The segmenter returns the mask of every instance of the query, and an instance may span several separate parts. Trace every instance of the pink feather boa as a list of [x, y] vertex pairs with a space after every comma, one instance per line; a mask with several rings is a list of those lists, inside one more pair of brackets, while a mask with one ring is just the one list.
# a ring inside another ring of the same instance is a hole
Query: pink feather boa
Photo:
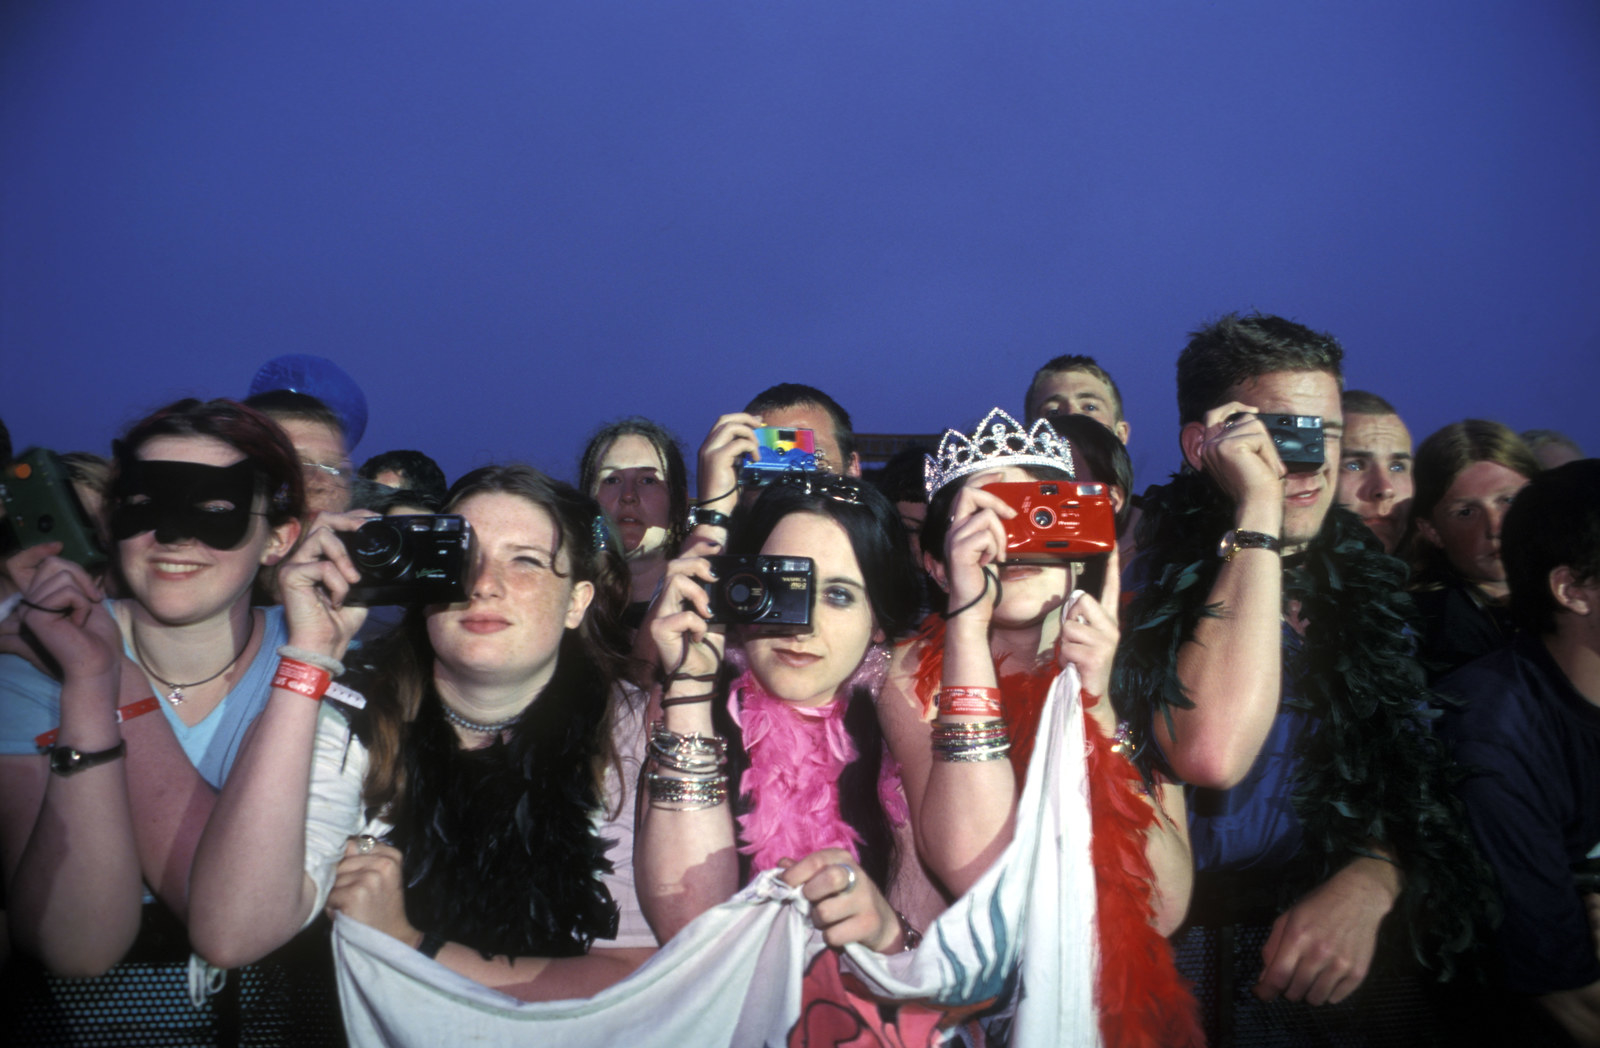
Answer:
[[[743, 778], [741, 793], [751, 801], [748, 813], [739, 817], [742, 839], [741, 852], [752, 856], [753, 870], [776, 867], [780, 858], [799, 859], [815, 851], [830, 847], [844, 849], [859, 861], [859, 836], [842, 818], [837, 785], [844, 770], [858, 755], [843, 721], [852, 688], [879, 683], [882, 675], [875, 648], [830, 704], [819, 707], [800, 707], [769, 694], [747, 669], [729, 688], [729, 712], [741, 726], [750, 764]], [[892, 826], [905, 825], [910, 814], [901, 784], [900, 768], [885, 747], [878, 783], [878, 797]]]

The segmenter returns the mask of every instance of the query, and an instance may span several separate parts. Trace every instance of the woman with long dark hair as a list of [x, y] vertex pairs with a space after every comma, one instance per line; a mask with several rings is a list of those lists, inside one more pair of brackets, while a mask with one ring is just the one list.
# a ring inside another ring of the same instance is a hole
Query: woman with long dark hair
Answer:
[[914, 579], [896, 511], [881, 493], [857, 480], [822, 473], [779, 477], [731, 522], [728, 553], [812, 560], [814, 589], [806, 625], [786, 628], [712, 626], [707, 584], [716, 582], [709, 560], [688, 556], [673, 563], [660, 597], [662, 612], [651, 624], [665, 676], [662, 723], [652, 731], [647, 803], [641, 806], [640, 881], [642, 902], [659, 936], [666, 938], [762, 870], [784, 866], [784, 878], [813, 902], [812, 917], [832, 947], [856, 941], [882, 953], [899, 949], [941, 905], [924, 878], [913, 847], [897, 768], [886, 754], [874, 707], [889, 642], [905, 630], [914, 611]]
[[414, 608], [398, 631], [374, 648], [369, 665], [351, 677], [368, 702], [360, 712], [315, 702], [364, 612], [342, 602], [357, 575], [336, 533], [361, 523], [349, 514], [316, 529], [282, 575], [293, 646], [303, 653], [302, 693], [276, 693], [202, 841], [194, 873], [196, 943], [211, 959], [234, 964], [270, 950], [325, 908], [373, 926], [467, 977], [530, 1000], [590, 995], [633, 970], [655, 947], [634, 902], [631, 880], [632, 793], [641, 723], [629, 693], [619, 612], [626, 598], [626, 572], [591, 499], [525, 465], [483, 467], [456, 481], [445, 509], [465, 517], [476, 537], [476, 564], [465, 602]]

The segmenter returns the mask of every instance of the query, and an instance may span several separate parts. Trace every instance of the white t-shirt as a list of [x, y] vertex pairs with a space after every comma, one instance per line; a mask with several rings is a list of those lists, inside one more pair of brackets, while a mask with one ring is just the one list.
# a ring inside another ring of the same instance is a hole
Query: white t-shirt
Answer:
[[[319, 890], [307, 924], [323, 909], [335, 878], [335, 871], [350, 836], [361, 834], [383, 837], [392, 827], [380, 818], [364, 819], [361, 794], [369, 763], [366, 748], [352, 735], [348, 721], [335, 707], [325, 704], [319, 712], [306, 821], [305, 871]], [[618, 933], [615, 939], [596, 939], [595, 948], [653, 948], [658, 944], [645, 919], [634, 887], [633, 860], [636, 790], [643, 759], [645, 698], [638, 690], [623, 684], [614, 696], [616, 710], [614, 740], [622, 768], [620, 779], [615, 768], [608, 769], [606, 780], [606, 808], [593, 816], [600, 836], [612, 842], [606, 853], [614, 870], [601, 876], [619, 909]]]

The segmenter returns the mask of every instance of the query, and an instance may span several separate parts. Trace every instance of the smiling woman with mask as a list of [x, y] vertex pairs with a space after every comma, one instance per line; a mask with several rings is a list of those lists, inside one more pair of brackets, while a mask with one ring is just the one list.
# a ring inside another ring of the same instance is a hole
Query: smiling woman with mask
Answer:
[[[126, 599], [110, 601], [77, 565], [33, 551], [12, 559], [13, 574], [24, 576], [24, 604], [0, 632], [0, 842], [13, 941], [51, 971], [74, 977], [112, 973], [105, 979], [54, 979], [43, 974], [9, 981], [7, 1015], [16, 1043], [111, 1040], [129, 1045], [176, 1036], [215, 1037], [222, 1021], [213, 1005], [196, 1011], [182, 991], [189, 956], [181, 922], [189, 917], [188, 874], [196, 840], [252, 724], [267, 701], [286, 632], [281, 610], [249, 605], [256, 573], [284, 556], [296, 540], [303, 498], [299, 462], [285, 435], [269, 419], [235, 402], [184, 400], [135, 424], [116, 447], [110, 506], [116, 565]], [[131, 948], [130, 964], [112, 968]]]

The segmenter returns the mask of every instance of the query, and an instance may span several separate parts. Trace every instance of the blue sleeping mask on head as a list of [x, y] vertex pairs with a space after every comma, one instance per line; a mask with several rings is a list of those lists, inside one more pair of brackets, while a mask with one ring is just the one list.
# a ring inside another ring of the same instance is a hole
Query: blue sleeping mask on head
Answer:
[[257, 485], [256, 468], [248, 458], [228, 467], [164, 460], [141, 460], [123, 457], [111, 520], [111, 532], [118, 542], [154, 530], [157, 543], [171, 544], [192, 538], [216, 550], [232, 550], [242, 545], [249, 532]]

